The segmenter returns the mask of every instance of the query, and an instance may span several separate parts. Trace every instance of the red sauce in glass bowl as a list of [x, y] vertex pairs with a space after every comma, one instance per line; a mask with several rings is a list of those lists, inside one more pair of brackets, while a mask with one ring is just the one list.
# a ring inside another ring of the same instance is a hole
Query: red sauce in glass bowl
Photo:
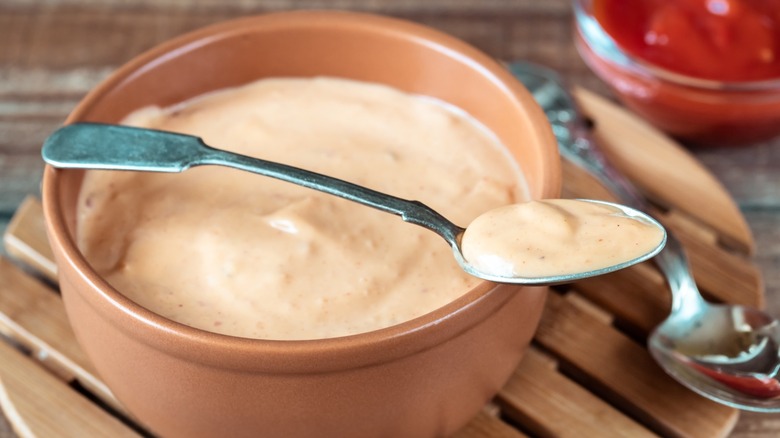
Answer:
[[660, 129], [691, 144], [706, 145], [739, 145], [770, 139], [780, 134], [780, 0], [575, 0], [575, 12], [577, 24], [576, 43], [582, 57], [594, 72], [611, 86], [623, 103]]
[[592, 3], [594, 16], [608, 34], [627, 52], [657, 66], [685, 75], [720, 81], [751, 81], [772, 79], [780, 77], [780, 2], [772, 0], [596, 0]]

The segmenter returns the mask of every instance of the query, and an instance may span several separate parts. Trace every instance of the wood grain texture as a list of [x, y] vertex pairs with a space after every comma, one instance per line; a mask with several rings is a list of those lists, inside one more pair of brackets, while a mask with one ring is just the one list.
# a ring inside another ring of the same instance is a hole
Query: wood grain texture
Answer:
[[588, 381], [588, 385], [601, 393], [602, 398], [614, 401], [635, 417], [665, 436], [710, 437], [722, 436], [737, 419], [737, 412], [721, 405], [704, 400], [667, 377], [649, 355], [644, 346], [617, 332], [590, 314], [587, 307], [578, 302], [576, 295], [564, 297], [552, 296], [536, 338], [539, 343], [567, 363], [570, 368], [568, 372]]
[[0, 257], [0, 331], [13, 339], [35, 355], [56, 374], [67, 381], [78, 379], [83, 386], [88, 388], [105, 402], [121, 412], [122, 408], [99, 377], [78, 344], [67, 320], [64, 307], [59, 295], [48, 286], [32, 277], [10, 262], [5, 257]]
[[64, 382], [49, 373], [32, 360], [4, 342], [0, 342], [0, 405], [17, 427], [16, 431], [24, 438], [121, 437], [136, 437], [141, 436], [89, 400], [75, 391]]
[[629, 436], [638, 438], [656, 436], [645, 427], [600, 398], [559, 372], [557, 360], [535, 349], [530, 349], [520, 366], [500, 393], [498, 399], [508, 416], [523, 424], [536, 436], [575, 437], [624, 437]]
[[42, 206], [35, 196], [29, 195], [19, 207], [3, 235], [4, 246], [6, 251], [12, 258], [23, 261], [37, 272], [53, 282], [57, 282], [57, 267], [53, 260], [53, 254], [46, 235]]
[[522, 438], [527, 436], [525, 434], [501, 421], [497, 417], [486, 412], [482, 412], [463, 429], [454, 435], [452, 438]]
[[594, 131], [594, 137], [609, 156], [612, 163], [632, 175], [632, 181], [652, 199], [666, 206], [672, 205], [717, 232], [718, 236], [747, 255], [754, 253], [752, 234], [744, 218], [735, 203], [720, 182], [689, 153], [681, 152], [678, 145], [634, 115], [584, 89], [576, 89], [576, 95], [585, 112], [597, 112], [600, 116]]

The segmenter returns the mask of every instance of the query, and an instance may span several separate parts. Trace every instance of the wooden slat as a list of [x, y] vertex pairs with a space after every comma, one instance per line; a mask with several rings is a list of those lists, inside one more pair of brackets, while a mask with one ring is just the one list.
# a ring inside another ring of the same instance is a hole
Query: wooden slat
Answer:
[[513, 418], [538, 436], [553, 436], [561, 438], [576, 437], [650, 437], [656, 435], [595, 395], [558, 372], [556, 360], [543, 354], [532, 348], [527, 354], [520, 366], [498, 396], [507, 415]]
[[603, 397], [620, 406], [623, 410], [663, 435], [710, 438], [727, 435], [739, 416], [736, 410], [704, 399], [683, 387], [664, 373], [653, 360], [645, 348], [593, 316], [587, 308], [577, 304], [577, 300], [552, 294], [549, 301], [535, 340], [558, 358], [569, 374], [574, 375]]
[[[685, 246], [692, 270], [699, 286], [707, 297], [716, 301], [736, 303], [762, 308], [765, 304], [762, 277], [759, 269], [744, 256], [720, 245], [716, 230], [706, 228], [700, 221], [675, 208], [664, 213], [656, 212], [660, 220], [679, 237]], [[669, 291], [665, 280], [655, 268], [652, 262], [606, 276], [586, 280], [577, 285], [583, 295], [603, 306], [618, 318], [640, 328], [646, 333], [666, 317], [670, 309]], [[568, 197], [586, 197], [616, 201], [599, 183], [580, 168], [567, 163], [564, 167], [565, 172], [564, 195]]]
[[66, 379], [73, 379], [76, 374], [72, 370], [80, 364], [90, 372], [94, 372], [81, 351], [75, 344], [74, 336], [68, 324], [64, 308], [58, 295], [46, 286], [29, 275], [3, 257], [0, 257], [0, 327], [4, 334], [12, 338], [44, 359]]
[[42, 368], [35, 362], [4, 342], [0, 342], [0, 404], [19, 435], [23, 437], [53, 438], [92, 437], [138, 437], [138, 434], [92, 402], [75, 391], [64, 382]]
[[7, 228], [4, 238], [5, 248], [8, 254], [32, 267], [50, 280], [57, 282], [57, 268], [46, 234], [41, 203], [34, 197], [29, 195], [20, 206]]
[[671, 298], [664, 278], [651, 262], [646, 262], [632, 268], [616, 272], [605, 276], [595, 277], [577, 283], [577, 292], [584, 297], [608, 311], [617, 319], [646, 335], [661, 321], [668, 316], [671, 305]]
[[[640, 329], [646, 334], [669, 314], [671, 301], [666, 281], [650, 261], [636, 267], [605, 276], [589, 279], [578, 283], [577, 288], [580, 293], [606, 309], [618, 318]], [[676, 233], [684, 244], [697, 284], [708, 298], [716, 301], [742, 304], [760, 308], [764, 306], [763, 281], [758, 268], [743, 257], [728, 251], [689, 232], [683, 233]], [[685, 229], [680, 223], [688, 220], [678, 212], [672, 212], [663, 218], [664, 223], [673, 230]]]
[[658, 202], [673, 206], [717, 231], [719, 236], [730, 245], [752, 255], [755, 249], [752, 233], [738, 207], [720, 182], [687, 151], [682, 151], [678, 145], [636, 116], [585, 89], [579, 88], [574, 91], [584, 112], [596, 119], [595, 136], [601, 146], [615, 165], [631, 176], [632, 180]]
[[518, 430], [501, 421], [500, 419], [483, 411], [478, 414], [468, 425], [450, 438], [521, 438], [527, 436]]
[[[684, 245], [697, 283], [701, 289], [711, 297], [720, 301], [759, 307], [763, 307], [764, 303], [763, 284], [761, 275], [757, 267], [748, 261], [743, 255], [732, 253], [699, 238], [695, 232], [678, 233], [681, 241]], [[684, 228], [683, 224], [690, 220], [675, 210], [664, 218], [664, 223], [671, 228], [676, 230]]]
[[123, 409], [102, 381], [98, 377], [93, 367], [79, 346], [69, 324], [61, 298], [46, 285], [33, 278], [4, 258], [0, 256], [0, 330], [34, 352], [40, 359], [65, 379], [77, 378], [80, 383], [117, 410]]
[[[761, 274], [757, 267], [747, 259], [746, 254], [752, 250], [752, 239], [750, 245], [739, 244], [739, 248], [725, 247], [720, 242], [721, 236], [719, 228], [711, 228], [712, 222], [718, 222], [720, 216], [710, 217], [707, 223], [701, 222], [699, 217], [691, 216], [688, 210], [675, 205], [669, 212], [655, 212], [658, 218], [677, 235], [685, 246], [692, 270], [699, 286], [708, 297], [717, 301], [735, 303], [762, 308], [765, 303], [764, 289]], [[594, 179], [577, 166], [565, 163], [564, 197], [586, 197], [618, 201]], [[712, 186], [710, 198], [702, 194], [699, 202], [718, 204], [721, 194], [719, 186]], [[678, 190], [673, 187], [665, 187], [657, 197], [667, 197]], [[618, 306], [610, 306], [623, 318], [621, 309], [631, 312], [633, 310]], [[622, 285], [621, 278], [627, 273], [619, 273], [611, 279]], [[650, 289], [642, 288], [643, 292], [658, 294], [658, 288], [654, 287]], [[627, 169], [632, 179], [638, 178], [635, 170]], [[668, 301], [661, 300], [664, 311], [668, 310]], [[657, 276], [647, 279], [655, 286]], [[645, 322], [642, 326], [658, 322], [653, 319]], [[727, 207], [724, 212], [724, 219], [730, 214]], [[659, 309], [654, 304], [650, 309]], [[611, 150], [607, 155], [612, 159]], [[662, 184], [656, 184], [657, 190]], [[649, 301], [658, 301], [655, 297]]]

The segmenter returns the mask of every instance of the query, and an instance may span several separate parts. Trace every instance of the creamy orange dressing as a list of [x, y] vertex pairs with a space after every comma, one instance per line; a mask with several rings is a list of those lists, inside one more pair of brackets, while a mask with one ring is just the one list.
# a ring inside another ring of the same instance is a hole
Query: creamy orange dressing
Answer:
[[464, 258], [479, 271], [502, 277], [521, 277], [532, 278], [546, 276], [575, 274], [609, 267], [633, 260], [650, 252], [663, 242], [664, 231], [638, 218], [628, 216], [614, 206], [574, 200], [557, 199], [529, 202], [501, 207], [479, 216], [466, 229], [461, 241]]
[[[420, 316], [452, 301], [480, 282], [460, 270], [448, 245], [433, 232], [405, 223], [395, 216], [291, 184], [232, 169], [207, 166], [177, 174], [89, 171], [81, 190], [78, 215], [78, 243], [91, 265], [126, 296], [156, 313], [194, 327], [235, 336], [271, 339], [314, 339], [353, 334], [386, 327]], [[405, 198], [421, 200], [457, 223], [466, 224], [486, 210], [527, 199], [522, 175], [492, 134], [461, 111], [430, 99], [412, 96], [384, 86], [337, 79], [268, 79], [237, 88], [212, 93], [167, 109], [147, 108], [128, 117], [126, 124], [194, 134], [212, 146], [321, 172]]]

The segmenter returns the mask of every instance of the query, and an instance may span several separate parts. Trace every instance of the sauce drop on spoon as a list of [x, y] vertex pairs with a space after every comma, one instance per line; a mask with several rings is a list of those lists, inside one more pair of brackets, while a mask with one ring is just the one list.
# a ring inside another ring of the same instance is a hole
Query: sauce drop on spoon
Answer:
[[614, 206], [589, 201], [564, 199], [534, 201], [510, 205], [491, 210], [475, 219], [466, 229], [461, 242], [464, 258], [475, 268], [483, 272], [502, 277], [537, 277], [568, 274], [598, 270], [630, 261], [647, 253], [660, 244], [665, 237], [662, 230], [638, 217], [629, 216]]

